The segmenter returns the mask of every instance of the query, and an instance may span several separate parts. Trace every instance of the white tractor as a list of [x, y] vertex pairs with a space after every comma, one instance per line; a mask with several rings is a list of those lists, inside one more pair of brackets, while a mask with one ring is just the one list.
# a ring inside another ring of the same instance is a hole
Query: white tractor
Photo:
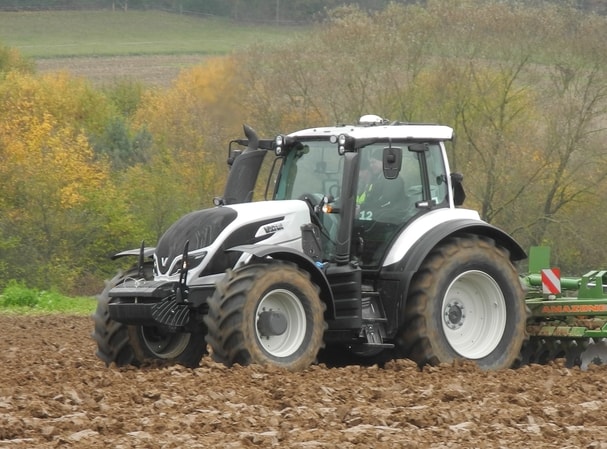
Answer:
[[[361, 362], [407, 357], [422, 365], [468, 359], [485, 369], [506, 369], [515, 363], [525, 339], [526, 309], [524, 293], [514, 264], [527, 256], [518, 243], [503, 231], [481, 220], [477, 212], [460, 207], [465, 197], [460, 176], [450, 172], [444, 143], [453, 138], [453, 130], [447, 126], [388, 122], [376, 116], [364, 116], [358, 124], [307, 129], [261, 141], [250, 127], [245, 126], [246, 138], [230, 143], [230, 171], [223, 198], [215, 198], [215, 207], [189, 213], [172, 225], [153, 248], [143, 247], [115, 255], [139, 257], [133, 269], [113, 280], [99, 298], [94, 330], [98, 356], [108, 364], [139, 364], [162, 361], [196, 366], [209, 347], [213, 359], [226, 364], [270, 364], [293, 370], [305, 369], [322, 355], [327, 362], [345, 355]], [[253, 201], [253, 191], [265, 156], [273, 158], [264, 201]], [[231, 146], [241, 145], [245, 149], [237, 152]]]

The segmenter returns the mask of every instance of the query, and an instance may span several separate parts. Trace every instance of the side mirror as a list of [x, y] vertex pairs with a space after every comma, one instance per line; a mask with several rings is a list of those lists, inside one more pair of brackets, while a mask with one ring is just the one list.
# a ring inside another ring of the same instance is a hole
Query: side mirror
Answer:
[[383, 172], [386, 179], [395, 179], [399, 175], [402, 165], [402, 149], [397, 147], [385, 147], [383, 150]]
[[451, 173], [451, 180], [453, 191], [454, 206], [459, 206], [463, 205], [466, 195], [463, 186], [463, 175], [460, 173]]

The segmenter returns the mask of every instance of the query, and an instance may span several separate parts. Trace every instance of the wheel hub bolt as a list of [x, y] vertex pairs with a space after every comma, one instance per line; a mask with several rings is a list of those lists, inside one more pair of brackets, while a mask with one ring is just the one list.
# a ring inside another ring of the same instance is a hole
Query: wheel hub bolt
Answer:
[[451, 329], [457, 329], [461, 327], [465, 319], [464, 306], [457, 301], [453, 301], [455, 302], [448, 303], [444, 311], [444, 316], [446, 325]]

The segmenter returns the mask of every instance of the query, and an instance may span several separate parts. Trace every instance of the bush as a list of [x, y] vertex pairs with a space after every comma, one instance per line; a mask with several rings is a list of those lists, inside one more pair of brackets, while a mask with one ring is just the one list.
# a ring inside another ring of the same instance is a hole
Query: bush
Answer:
[[11, 279], [0, 296], [0, 312], [25, 314], [50, 313], [72, 314], [79, 315], [90, 315], [94, 310], [96, 306], [96, 300], [91, 297], [67, 297], [53, 290], [48, 291], [29, 288], [23, 283]]
[[37, 306], [40, 298], [40, 292], [35, 289], [27, 288], [24, 284], [14, 280], [10, 280], [5, 288], [1, 297], [0, 298], [0, 304], [4, 307], [28, 307], [33, 308]]

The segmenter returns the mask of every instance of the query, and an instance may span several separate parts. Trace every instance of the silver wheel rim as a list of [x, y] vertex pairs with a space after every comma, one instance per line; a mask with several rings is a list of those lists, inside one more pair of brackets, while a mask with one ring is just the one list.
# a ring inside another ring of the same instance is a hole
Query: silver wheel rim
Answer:
[[[262, 347], [272, 356], [278, 358], [287, 357], [295, 353], [300, 347], [305, 340], [306, 330], [306, 318], [305, 311], [297, 295], [288, 290], [282, 289], [277, 289], [271, 291], [262, 298], [257, 307], [255, 315], [255, 329], [257, 340]], [[287, 325], [285, 332], [280, 335], [263, 336], [258, 329], [257, 324], [260, 314], [268, 311], [273, 311], [282, 314], [286, 317]]]
[[174, 359], [180, 356], [189, 344], [191, 336], [191, 333], [162, 333], [152, 327], [142, 327], [140, 331], [143, 341], [150, 352], [156, 357], [160, 359]]
[[448, 342], [454, 351], [463, 358], [476, 360], [489, 355], [499, 344], [504, 334], [507, 320], [506, 302], [503, 294], [497, 282], [485, 272], [473, 270], [465, 272], [456, 277], [448, 288], [442, 304], [442, 314], [441, 319], [443, 331]]

